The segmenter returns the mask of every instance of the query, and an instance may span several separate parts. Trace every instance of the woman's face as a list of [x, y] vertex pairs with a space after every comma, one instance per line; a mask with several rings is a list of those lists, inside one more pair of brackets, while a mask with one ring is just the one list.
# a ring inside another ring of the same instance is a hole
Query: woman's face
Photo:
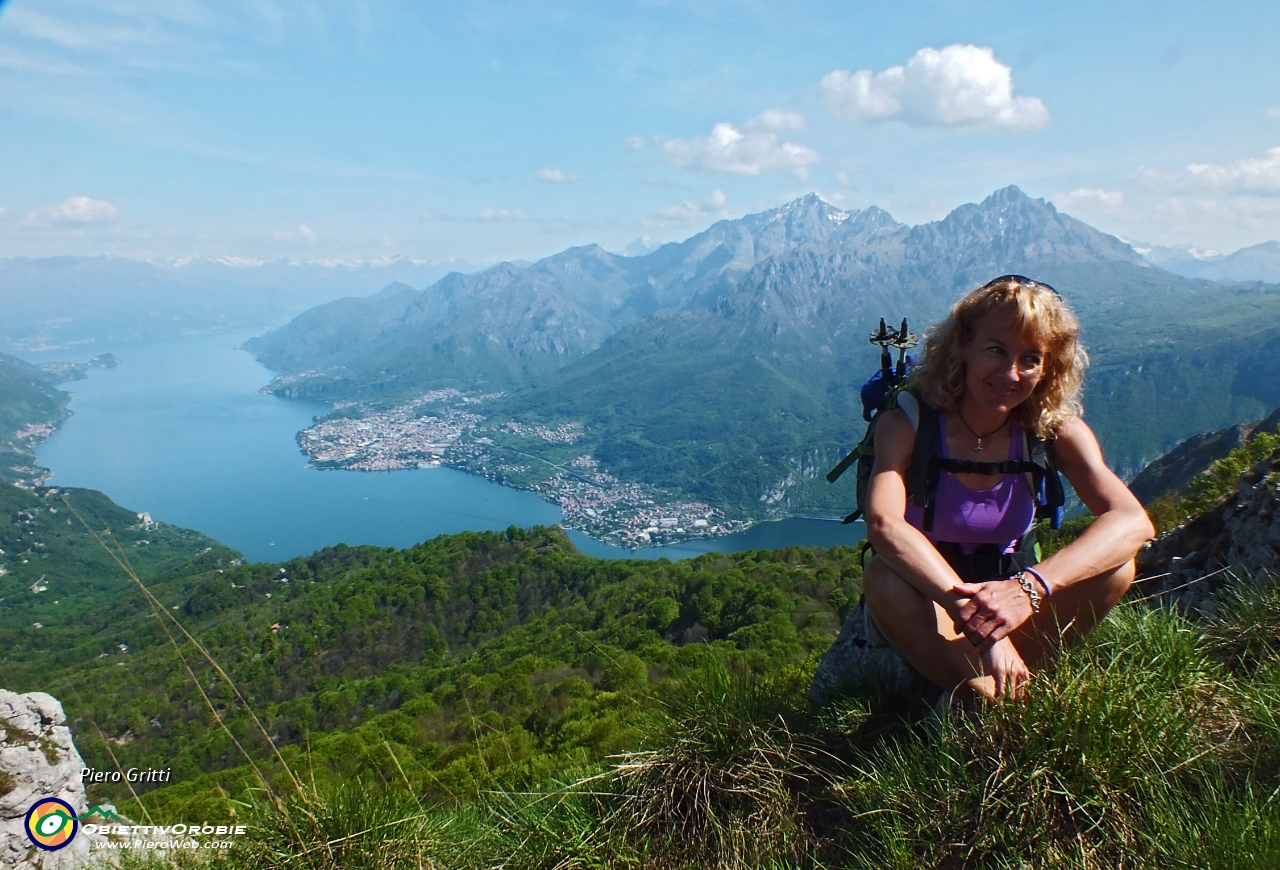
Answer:
[[964, 347], [961, 357], [966, 367], [966, 398], [983, 409], [995, 413], [1008, 413], [1030, 397], [1043, 376], [1046, 356], [1044, 347], [1017, 323], [1014, 309], [1007, 307], [991, 311], [975, 325], [973, 337]]

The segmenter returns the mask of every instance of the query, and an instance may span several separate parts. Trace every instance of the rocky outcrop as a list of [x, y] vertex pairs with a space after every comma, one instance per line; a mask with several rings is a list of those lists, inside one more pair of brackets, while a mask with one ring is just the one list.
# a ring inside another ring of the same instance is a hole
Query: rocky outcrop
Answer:
[[1143, 594], [1163, 603], [1171, 604], [1193, 615], [1210, 616], [1214, 609], [1213, 593], [1228, 583], [1280, 570], [1280, 488], [1280, 451], [1276, 451], [1241, 474], [1238, 490], [1182, 527], [1164, 536], [1139, 556], [1139, 576], [1153, 578], [1139, 584]]
[[1175, 448], [1146, 466], [1129, 484], [1130, 491], [1145, 505], [1149, 505], [1160, 496], [1167, 494], [1184, 495], [1193, 479], [1216, 461], [1243, 445], [1258, 432], [1273, 432], [1280, 423], [1280, 409], [1276, 409], [1265, 419], [1248, 423], [1240, 423], [1218, 431], [1195, 435], [1178, 444]]
[[79, 814], [86, 812], [86, 796], [82, 779], [83, 761], [75, 747], [60, 703], [50, 695], [39, 692], [22, 694], [0, 689], [0, 868], [9, 869], [69, 870], [86, 864], [92, 839], [81, 830], [66, 847], [53, 851], [42, 851], [33, 845], [24, 828], [26, 814], [34, 803], [43, 798], [61, 798]]
[[892, 698], [905, 703], [919, 698], [929, 704], [934, 703], [940, 690], [927, 680], [896, 651], [869, 617], [864, 599], [849, 613], [839, 635], [820, 662], [808, 690], [808, 697], [814, 707], [821, 708], [843, 697], [854, 696]]

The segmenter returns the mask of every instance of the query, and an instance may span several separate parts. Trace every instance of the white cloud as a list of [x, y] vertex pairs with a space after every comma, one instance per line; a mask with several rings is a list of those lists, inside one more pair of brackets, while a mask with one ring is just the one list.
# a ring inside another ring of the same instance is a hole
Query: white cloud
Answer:
[[1094, 208], [1115, 209], [1122, 205], [1124, 198], [1123, 193], [1096, 188], [1080, 188], [1070, 192], [1056, 194], [1050, 198], [1059, 209], [1066, 211], [1081, 207], [1088, 208]]
[[1280, 119], [1280, 106], [1273, 107], [1269, 107], [1264, 110], [1264, 114], [1268, 117], [1278, 119]]
[[1011, 68], [995, 60], [992, 48], [954, 43], [942, 49], [922, 48], [903, 65], [893, 66], [875, 75], [870, 69], [833, 71], [822, 79], [819, 86], [829, 110], [843, 120], [867, 123], [898, 119], [912, 126], [1036, 129], [1047, 125], [1050, 114], [1042, 101], [1037, 97], [1015, 96]]
[[741, 130], [727, 121], [716, 124], [709, 135], [687, 140], [674, 139], [663, 141], [662, 146], [672, 164], [677, 168], [735, 175], [756, 176], [766, 172], [787, 171], [801, 181], [808, 177], [808, 167], [820, 160], [820, 155], [809, 147], [791, 142], [779, 142], [776, 131], [795, 128], [796, 123], [803, 124], [803, 115], [769, 110], [748, 122]]
[[643, 149], [645, 144], [645, 140], [643, 136], [639, 135], [632, 135], [625, 140], [627, 150], [632, 151], [637, 151]]
[[768, 109], [753, 118], [744, 125], [744, 129], [753, 132], [778, 132], [788, 130], [803, 129], [806, 125], [806, 121], [802, 113], [772, 109]]
[[28, 225], [44, 227], [60, 224], [87, 224], [112, 220], [118, 216], [118, 210], [108, 202], [84, 196], [73, 196], [56, 205], [34, 210], [27, 213], [24, 220]]
[[715, 189], [701, 205], [690, 201], [684, 201], [664, 208], [654, 217], [645, 222], [652, 224], [682, 224], [712, 216], [726, 217], [727, 213], [725, 209], [727, 198], [721, 189]]
[[498, 209], [486, 207], [481, 209], [474, 217], [474, 221], [486, 223], [525, 222], [538, 222], [538, 217], [519, 210]]
[[547, 183], [556, 184], [577, 182], [578, 178], [575, 172], [565, 172], [559, 169], [546, 168], [536, 172], [534, 177], [538, 180]]
[[304, 224], [300, 224], [295, 232], [280, 231], [276, 231], [273, 235], [276, 240], [283, 241], [301, 241], [307, 243], [315, 243], [317, 239], [315, 232], [308, 226]]
[[1161, 193], [1221, 193], [1239, 195], [1280, 196], [1280, 146], [1268, 149], [1264, 157], [1239, 159], [1229, 164], [1196, 163], [1188, 164], [1182, 171], [1170, 172], [1141, 167], [1133, 179], [1149, 190]]

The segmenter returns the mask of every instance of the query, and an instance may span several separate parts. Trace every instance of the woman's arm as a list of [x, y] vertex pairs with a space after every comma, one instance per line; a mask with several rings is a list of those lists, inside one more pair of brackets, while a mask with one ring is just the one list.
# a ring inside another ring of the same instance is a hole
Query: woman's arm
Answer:
[[[1059, 429], [1056, 442], [1057, 465], [1074, 487], [1078, 496], [1097, 518], [1079, 538], [1035, 567], [1035, 572], [1042, 577], [1052, 593], [1084, 580], [1113, 572], [1131, 560], [1145, 541], [1154, 536], [1154, 529], [1142, 506], [1118, 477], [1105, 465], [1099, 445], [1089, 427], [1080, 418], [1070, 418]], [[1032, 613], [1030, 602], [1017, 584], [1008, 582], [961, 585], [955, 593], [968, 599], [959, 609], [958, 618], [963, 621], [965, 633], [985, 650], [1018, 628]]]
[[[950, 615], [958, 630], [963, 629], [973, 644], [981, 644], [982, 672], [994, 678], [996, 694], [1016, 693], [1030, 673], [1013, 643], [1005, 638], [988, 641], [984, 637], [965, 628], [960, 614], [970, 595], [955, 572], [925, 535], [905, 521], [906, 495], [905, 477], [913, 454], [915, 434], [905, 413], [894, 409], [879, 419], [875, 439], [876, 453], [866, 505], [867, 536], [880, 561], [926, 598], [938, 604]], [[922, 626], [921, 631], [937, 631], [934, 625]]]
[[1036, 566], [1036, 571], [1043, 576], [1052, 591], [1113, 571], [1133, 559], [1144, 543], [1155, 535], [1155, 530], [1141, 504], [1125, 485], [1104, 463], [1102, 453], [1094, 434], [1081, 418], [1068, 418], [1059, 429], [1056, 445], [1057, 464], [1083, 502], [1098, 517], [1078, 539]]
[[871, 476], [865, 513], [868, 539], [876, 554], [890, 568], [926, 597], [942, 605], [954, 618], [958, 616], [959, 602], [953, 591], [960, 583], [960, 578], [923, 533], [905, 521], [904, 517], [907, 500], [905, 480], [914, 449], [915, 433], [905, 412], [895, 409], [884, 414], [878, 422], [875, 437], [875, 460]]

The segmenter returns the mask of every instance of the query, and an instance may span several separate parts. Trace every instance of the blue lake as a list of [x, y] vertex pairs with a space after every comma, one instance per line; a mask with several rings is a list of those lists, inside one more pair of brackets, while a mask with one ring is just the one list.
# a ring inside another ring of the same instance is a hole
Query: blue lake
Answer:
[[[69, 405], [74, 415], [37, 450], [41, 463], [54, 472], [50, 484], [98, 489], [132, 511], [148, 511], [154, 519], [199, 530], [259, 561], [283, 560], [338, 543], [405, 547], [445, 533], [558, 523], [563, 518], [559, 508], [527, 492], [510, 489], [472, 475], [445, 468], [373, 473], [309, 469], [293, 437], [326, 407], [259, 394], [272, 375], [239, 347], [252, 333], [198, 335], [169, 343], [94, 348], [92, 352], [25, 355], [30, 361], [77, 360], [110, 350], [123, 361], [115, 370], [92, 370], [88, 378], [61, 386], [75, 394]], [[607, 558], [687, 558], [704, 552], [856, 543], [864, 534], [861, 523], [844, 527], [830, 520], [790, 519], [760, 524], [734, 536], [631, 551], [602, 544], [576, 531], [569, 534], [582, 553]]]

